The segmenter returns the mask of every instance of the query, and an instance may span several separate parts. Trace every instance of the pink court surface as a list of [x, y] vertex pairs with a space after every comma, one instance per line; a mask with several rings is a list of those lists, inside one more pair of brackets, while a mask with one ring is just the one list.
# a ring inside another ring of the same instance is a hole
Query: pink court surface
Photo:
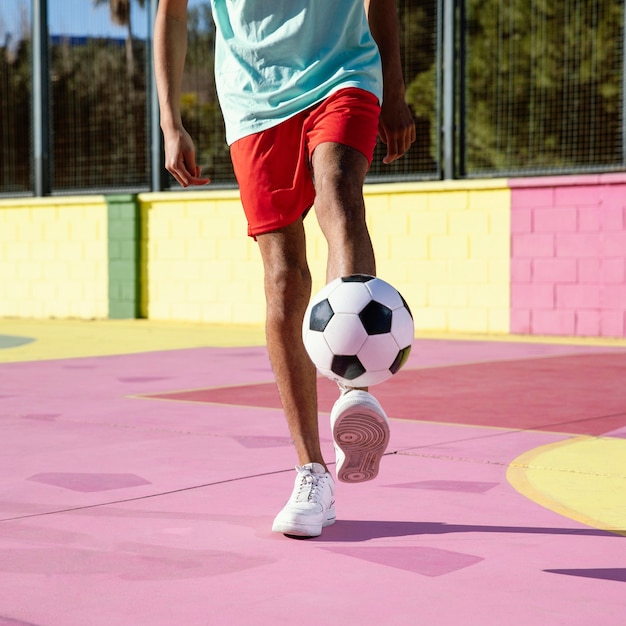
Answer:
[[[0, 320], [0, 626], [167, 626], [321, 624], [468, 626], [624, 625], [626, 619], [626, 344], [482, 337], [423, 337], [416, 339], [408, 365], [394, 379], [373, 389], [391, 417], [392, 439], [377, 480], [359, 485], [337, 484], [337, 522], [316, 539], [297, 541], [271, 532], [272, 519], [292, 491], [295, 457], [276, 395], [261, 330], [133, 321], [103, 322]], [[320, 378], [320, 421], [324, 450], [332, 470], [335, 462], [327, 416], [337, 394], [331, 383]]]

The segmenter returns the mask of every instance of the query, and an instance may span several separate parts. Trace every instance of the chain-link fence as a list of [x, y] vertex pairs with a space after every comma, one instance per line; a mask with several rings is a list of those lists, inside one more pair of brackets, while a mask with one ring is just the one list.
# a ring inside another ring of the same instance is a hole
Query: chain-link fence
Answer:
[[31, 14], [25, 4], [4, 3], [0, 8], [0, 91], [0, 193], [25, 193], [30, 191], [32, 187], [31, 113], [32, 109], [31, 87], [32, 77]]
[[[625, 87], [624, 0], [398, 0], [401, 46], [408, 100], [418, 128], [418, 140], [407, 157], [389, 166], [381, 164], [383, 146], [378, 146], [370, 176], [371, 181], [428, 179], [616, 170], [626, 167], [624, 132]], [[163, 172], [151, 67], [151, 28], [157, 0], [18, 0], [0, 3], [0, 195], [158, 189], [175, 184]], [[184, 122], [196, 142], [198, 161], [214, 184], [235, 184], [213, 79], [213, 26], [209, 0], [189, 0], [189, 46], [183, 85], [182, 107]]]
[[460, 174], [478, 176], [529, 173], [544, 173], [624, 168], [624, 2], [619, 0], [469, 0], [462, 5], [463, 68], [460, 81], [463, 92], [462, 127], [464, 151], [460, 154]]

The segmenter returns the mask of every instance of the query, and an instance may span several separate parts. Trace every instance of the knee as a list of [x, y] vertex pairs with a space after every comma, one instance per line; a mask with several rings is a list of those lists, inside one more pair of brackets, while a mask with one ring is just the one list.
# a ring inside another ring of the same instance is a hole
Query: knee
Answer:
[[302, 266], [294, 263], [287, 262], [289, 261], [270, 264], [265, 268], [265, 281], [269, 290], [278, 293], [288, 293], [301, 290], [311, 286], [311, 275], [307, 265]]
[[326, 203], [343, 207], [351, 207], [355, 205], [360, 206], [362, 202], [362, 182], [354, 176], [353, 172], [348, 171], [342, 162], [336, 162], [316, 174], [315, 180], [316, 194], [316, 202], [322, 201]]
[[[274, 232], [258, 236], [258, 242], [262, 257], [264, 272], [264, 282], [267, 305], [269, 313], [285, 316], [289, 315], [289, 307], [295, 307], [303, 312], [307, 305], [311, 289], [311, 277], [308, 265], [306, 250], [306, 239], [302, 219], [296, 223]], [[302, 309], [302, 300], [306, 303]]]
[[301, 318], [310, 298], [312, 283], [311, 275], [308, 266], [286, 263], [277, 263], [265, 268], [265, 287], [268, 313], [271, 317], [285, 319], [295, 316]]
[[325, 143], [317, 147], [313, 155], [313, 170], [317, 197], [347, 207], [354, 205], [360, 206], [362, 202], [362, 192], [363, 184], [368, 167], [368, 163], [364, 156], [356, 150], [340, 144]]

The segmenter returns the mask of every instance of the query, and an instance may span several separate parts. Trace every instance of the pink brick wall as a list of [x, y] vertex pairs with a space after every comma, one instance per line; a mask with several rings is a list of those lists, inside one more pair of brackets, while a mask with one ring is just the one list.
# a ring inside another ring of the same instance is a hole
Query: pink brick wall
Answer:
[[511, 179], [511, 332], [518, 334], [617, 337], [626, 337], [626, 173], [587, 176]]

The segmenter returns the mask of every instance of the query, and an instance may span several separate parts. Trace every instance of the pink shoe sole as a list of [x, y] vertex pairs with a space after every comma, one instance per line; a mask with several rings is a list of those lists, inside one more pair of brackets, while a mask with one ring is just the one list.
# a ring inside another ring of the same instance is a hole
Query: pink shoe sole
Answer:
[[336, 417], [333, 427], [333, 437], [336, 445], [344, 455], [338, 454], [336, 472], [338, 481], [350, 483], [357, 483], [372, 480], [377, 476], [381, 459], [388, 445], [390, 434], [388, 422], [383, 415], [365, 405], [357, 404], [347, 408]]

